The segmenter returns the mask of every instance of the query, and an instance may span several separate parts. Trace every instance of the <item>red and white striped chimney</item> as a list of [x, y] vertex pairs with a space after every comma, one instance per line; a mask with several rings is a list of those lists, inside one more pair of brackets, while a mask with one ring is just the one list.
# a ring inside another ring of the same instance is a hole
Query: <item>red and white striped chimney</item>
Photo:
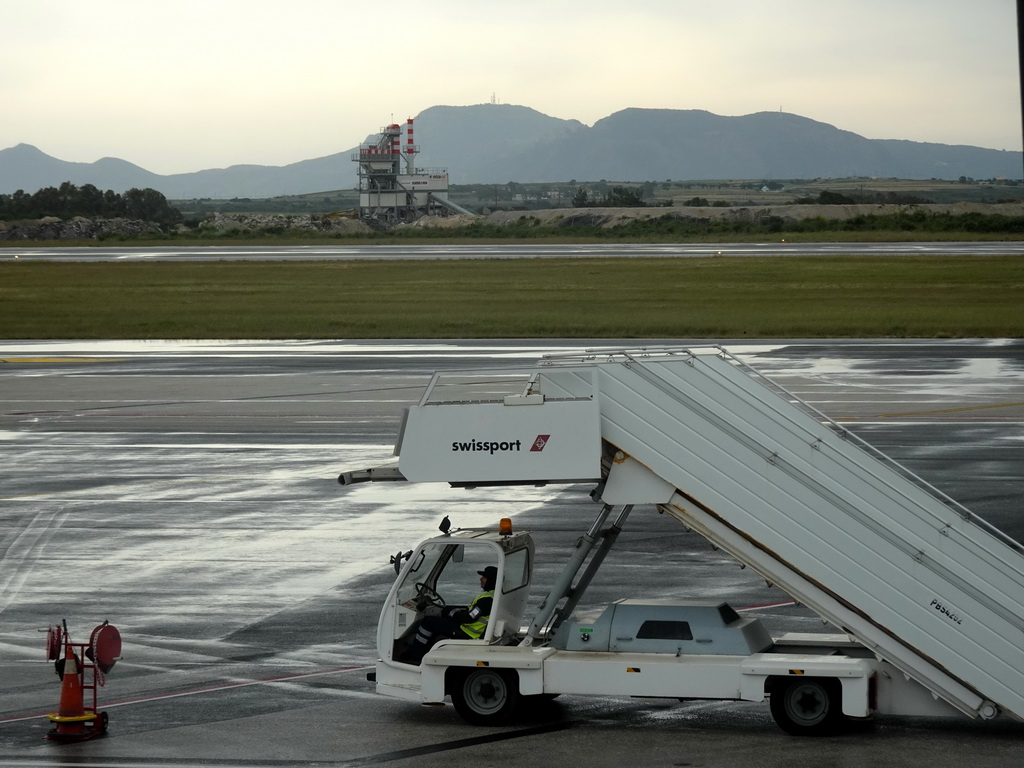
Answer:
[[407, 155], [415, 154], [418, 150], [414, 142], [414, 137], [413, 118], [408, 118], [406, 125], [407, 134], [406, 153]]

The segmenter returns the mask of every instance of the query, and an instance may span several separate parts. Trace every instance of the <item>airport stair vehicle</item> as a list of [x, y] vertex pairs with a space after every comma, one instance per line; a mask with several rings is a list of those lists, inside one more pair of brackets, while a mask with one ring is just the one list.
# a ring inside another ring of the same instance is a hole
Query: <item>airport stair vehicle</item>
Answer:
[[1002, 714], [1024, 718], [1024, 549], [1017, 543], [721, 347], [636, 349], [546, 357], [529, 372], [436, 373], [418, 405], [408, 408], [396, 450], [400, 462], [390, 478], [472, 485], [593, 481], [595, 499], [609, 506], [656, 505], [845, 633], [876, 658], [965, 715], [987, 719]]

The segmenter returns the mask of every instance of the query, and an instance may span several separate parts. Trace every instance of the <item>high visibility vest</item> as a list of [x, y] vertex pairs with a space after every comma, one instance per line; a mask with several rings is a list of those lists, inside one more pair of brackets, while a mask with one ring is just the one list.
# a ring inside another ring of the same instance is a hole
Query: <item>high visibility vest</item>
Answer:
[[487, 607], [487, 614], [483, 616], [483, 607], [477, 607], [478, 603], [486, 598], [493, 600], [494, 591], [490, 590], [480, 594], [476, 597], [468, 607], [468, 614], [470, 621], [461, 625], [461, 629], [465, 634], [474, 639], [478, 639], [484, 634], [489, 617], [490, 607], [490, 603]]

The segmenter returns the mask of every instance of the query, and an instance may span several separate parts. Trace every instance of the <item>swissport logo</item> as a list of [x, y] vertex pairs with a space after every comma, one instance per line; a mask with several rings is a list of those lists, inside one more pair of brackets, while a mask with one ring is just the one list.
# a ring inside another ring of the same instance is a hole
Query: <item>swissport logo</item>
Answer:
[[[450, 448], [454, 452], [485, 452], [492, 455], [496, 453], [519, 452], [522, 446], [522, 440], [493, 441], [489, 440], [471, 440], [467, 441], [453, 441]], [[530, 452], [541, 452], [547, 444], [550, 435], [538, 435], [532, 443], [530, 448]]]

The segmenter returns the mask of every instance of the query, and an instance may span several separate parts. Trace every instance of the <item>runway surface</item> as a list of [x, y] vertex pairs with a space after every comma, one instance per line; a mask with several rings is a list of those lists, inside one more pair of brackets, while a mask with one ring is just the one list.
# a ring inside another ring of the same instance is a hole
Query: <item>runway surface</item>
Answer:
[[347, 245], [245, 246], [222, 245], [206, 246], [133, 247], [129, 246], [50, 247], [44, 248], [14, 246], [0, 249], [0, 260], [11, 259], [31, 261], [176, 261], [180, 262], [236, 260], [257, 261], [502, 259], [525, 258], [666, 258], [857, 255], [903, 256], [916, 255], [947, 256], [1024, 255], [1024, 242], [805, 243], [777, 241], [760, 243], [646, 244], [625, 243], [489, 245], [485, 244], [447, 245], [385, 245], [351, 246]]
[[[765, 705], [568, 697], [508, 728], [470, 728], [449, 709], [425, 709], [377, 696], [364, 674], [373, 661], [376, 614], [394, 576], [388, 556], [433, 534], [444, 513], [460, 526], [492, 525], [503, 515], [538, 537], [538, 585], [548, 584], [598, 510], [583, 486], [465, 490], [432, 485], [368, 484], [343, 489], [334, 480], [340, 472], [389, 461], [402, 407], [415, 401], [434, 370], [530, 365], [540, 354], [611, 345], [603, 340], [565, 342], [1, 342], [0, 355], [0, 766], [97, 765], [354, 765], [481, 766], [502, 764], [763, 766], [817, 764], [1019, 766], [1024, 730], [1018, 723], [885, 719], [866, 732], [823, 739], [793, 739], [776, 728]], [[1024, 539], [1024, 341], [818, 341], [724, 342], [733, 352], [1018, 540]], [[826, 630], [818, 619], [652, 508], [637, 510], [587, 598], [590, 604], [626, 597], [715, 596], [762, 618], [770, 630]], [[107, 737], [63, 747], [42, 739], [61, 687], [44, 655], [43, 628], [64, 619], [81, 642], [105, 618], [120, 628], [126, 646], [99, 697], [112, 722]]]

